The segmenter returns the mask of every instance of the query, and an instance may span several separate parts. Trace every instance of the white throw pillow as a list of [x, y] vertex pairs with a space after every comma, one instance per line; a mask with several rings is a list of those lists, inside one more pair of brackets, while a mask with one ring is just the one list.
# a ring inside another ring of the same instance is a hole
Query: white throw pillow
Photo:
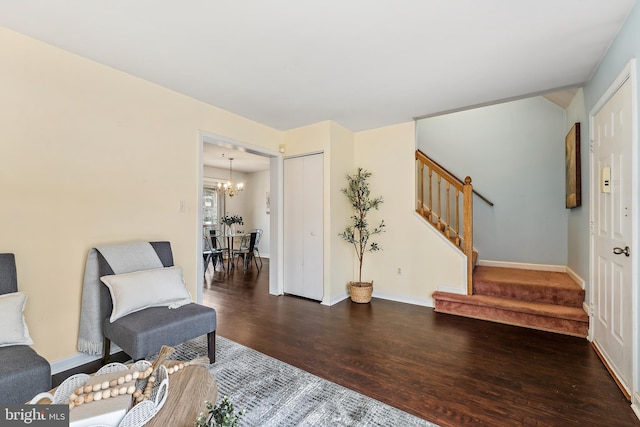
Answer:
[[182, 269], [178, 267], [169, 267], [165, 268], [145, 270], [123, 274], [103, 276], [100, 280], [110, 289], [113, 307], [109, 322], [113, 322], [126, 315], [149, 307], [162, 306], [167, 306], [171, 308], [177, 308], [191, 302], [191, 297], [184, 283]]
[[22, 292], [17, 292], [0, 295], [0, 347], [4, 347], [14, 345], [29, 345], [33, 344], [24, 318], [23, 311], [26, 304], [26, 295]]

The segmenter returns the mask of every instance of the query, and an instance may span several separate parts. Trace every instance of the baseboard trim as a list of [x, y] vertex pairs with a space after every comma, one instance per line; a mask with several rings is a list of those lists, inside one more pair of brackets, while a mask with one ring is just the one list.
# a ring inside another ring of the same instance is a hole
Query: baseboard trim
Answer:
[[331, 306], [340, 302], [350, 297], [347, 292], [344, 292], [344, 293], [328, 300], [323, 299], [320, 304], [324, 305]]
[[[66, 358], [55, 361], [51, 363], [51, 371], [52, 375], [67, 371], [82, 365], [93, 362], [102, 358], [102, 355], [90, 355], [83, 353], [79, 352], [75, 354]], [[110, 355], [123, 351], [120, 347], [112, 343], [111, 348]]]
[[636, 393], [634, 393], [633, 401], [631, 407], [634, 413], [639, 420], [640, 418], [640, 407], [638, 406], [640, 403], [640, 394]]
[[569, 267], [567, 265], [566, 269], [566, 273], [584, 290], [585, 288], [585, 280], [583, 279]]
[[615, 369], [609, 363], [607, 359], [604, 355], [600, 350], [596, 342], [592, 340], [591, 344], [597, 355], [600, 359], [603, 364], [622, 393], [629, 402], [632, 403], [630, 394], [626, 388], [620, 380], [618, 375]]
[[494, 267], [507, 268], [522, 269], [543, 271], [560, 272], [567, 272], [567, 267], [560, 265], [534, 264], [529, 263], [509, 262], [504, 261], [482, 260], [478, 260], [477, 265], [482, 266]]
[[[398, 302], [434, 308], [435, 306], [433, 299], [431, 298], [424, 299], [407, 297], [384, 293], [373, 290], [372, 297]], [[330, 306], [336, 304], [346, 299], [350, 298], [349, 294], [346, 292], [342, 294], [328, 300], [322, 300], [320, 304]], [[459, 293], [459, 289], [455, 289], [455, 293]]]
[[592, 316], [591, 307], [586, 301], [584, 301], [582, 307], [583, 309], [587, 314], [590, 318]]
[[434, 302], [432, 298], [415, 298], [396, 295], [379, 292], [374, 289], [372, 296], [376, 298], [415, 305], [424, 306], [434, 308], [435, 306]]
[[464, 295], [468, 294], [467, 293], [467, 289], [454, 288], [445, 286], [438, 286], [438, 291], [449, 293]]

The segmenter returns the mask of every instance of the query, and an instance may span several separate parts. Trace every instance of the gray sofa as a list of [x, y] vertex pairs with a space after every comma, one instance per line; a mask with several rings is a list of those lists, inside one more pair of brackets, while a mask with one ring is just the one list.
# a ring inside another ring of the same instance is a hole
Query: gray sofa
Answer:
[[[51, 367], [47, 360], [38, 354], [28, 345], [11, 345], [0, 348], [0, 403], [18, 404], [26, 402], [37, 394], [51, 389]], [[14, 254], [3, 252], [0, 256], [0, 294], [6, 294], [17, 292], [17, 274]]]
[[[107, 363], [109, 359], [110, 342], [114, 342], [126, 353], [135, 360], [139, 360], [157, 353], [163, 345], [173, 346], [186, 341], [207, 334], [208, 356], [211, 362], [215, 362], [215, 344], [217, 320], [215, 309], [198, 304], [192, 303], [173, 309], [165, 307], [150, 307], [127, 315], [113, 322], [109, 320], [113, 305], [109, 289], [102, 283], [100, 293], [100, 309], [103, 322], [103, 333], [105, 337], [103, 363]], [[150, 242], [165, 268], [174, 265], [170, 242]], [[98, 252], [98, 267], [100, 277], [114, 274], [113, 270], [104, 257]]]

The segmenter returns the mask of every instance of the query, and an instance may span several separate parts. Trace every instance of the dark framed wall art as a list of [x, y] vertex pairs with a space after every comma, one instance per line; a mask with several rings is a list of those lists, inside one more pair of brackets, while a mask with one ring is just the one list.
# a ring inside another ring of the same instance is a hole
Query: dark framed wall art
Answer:
[[565, 139], [566, 157], [565, 161], [566, 173], [566, 208], [573, 208], [581, 206], [581, 175], [580, 152], [580, 123], [575, 123], [567, 135]]

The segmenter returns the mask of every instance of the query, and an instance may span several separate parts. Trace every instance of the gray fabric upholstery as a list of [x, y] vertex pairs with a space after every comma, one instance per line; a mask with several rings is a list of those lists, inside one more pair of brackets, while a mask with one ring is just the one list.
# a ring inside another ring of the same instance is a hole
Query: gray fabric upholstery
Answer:
[[30, 346], [20, 345], [5, 347], [0, 348], [0, 403], [9, 403], [18, 404], [27, 402], [37, 394], [51, 389], [51, 368], [49, 363], [41, 356], [36, 353]]
[[[101, 317], [105, 319], [103, 330], [105, 337], [116, 344], [135, 360], [142, 359], [159, 351], [163, 345], [172, 346], [204, 334], [215, 333], [217, 322], [215, 309], [198, 304], [192, 303], [176, 309], [170, 309], [166, 307], [152, 307], [125, 316], [112, 323], [108, 322], [112, 309], [111, 297], [107, 286], [103, 285], [101, 289], [100, 300]], [[174, 265], [170, 242], [150, 242], [164, 266], [169, 267]], [[114, 274], [107, 261], [98, 253], [100, 277]]]
[[4, 294], [13, 292], [17, 292], [17, 275], [15, 262], [15, 258], [14, 254], [10, 253], [2, 253], [0, 256], [0, 294]]
[[205, 334], [216, 329], [216, 312], [212, 309], [199, 304], [191, 303], [176, 309], [170, 309], [166, 307], [152, 307], [125, 316], [112, 323], [106, 318], [104, 326], [104, 332], [105, 336], [122, 348], [125, 352], [135, 360], [141, 359], [158, 352], [163, 345], [173, 346]]
[[[0, 347], [0, 403], [10, 403], [15, 404], [24, 403], [39, 393], [50, 390], [51, 386], [51, 367], [48, 361], [34, 351], [30, 346], [22, 345], [14, 345], [16, 346]], [[17, 274], [14, 254], [4, 253], [0, 255], [0, 295], [17, 291]]]

